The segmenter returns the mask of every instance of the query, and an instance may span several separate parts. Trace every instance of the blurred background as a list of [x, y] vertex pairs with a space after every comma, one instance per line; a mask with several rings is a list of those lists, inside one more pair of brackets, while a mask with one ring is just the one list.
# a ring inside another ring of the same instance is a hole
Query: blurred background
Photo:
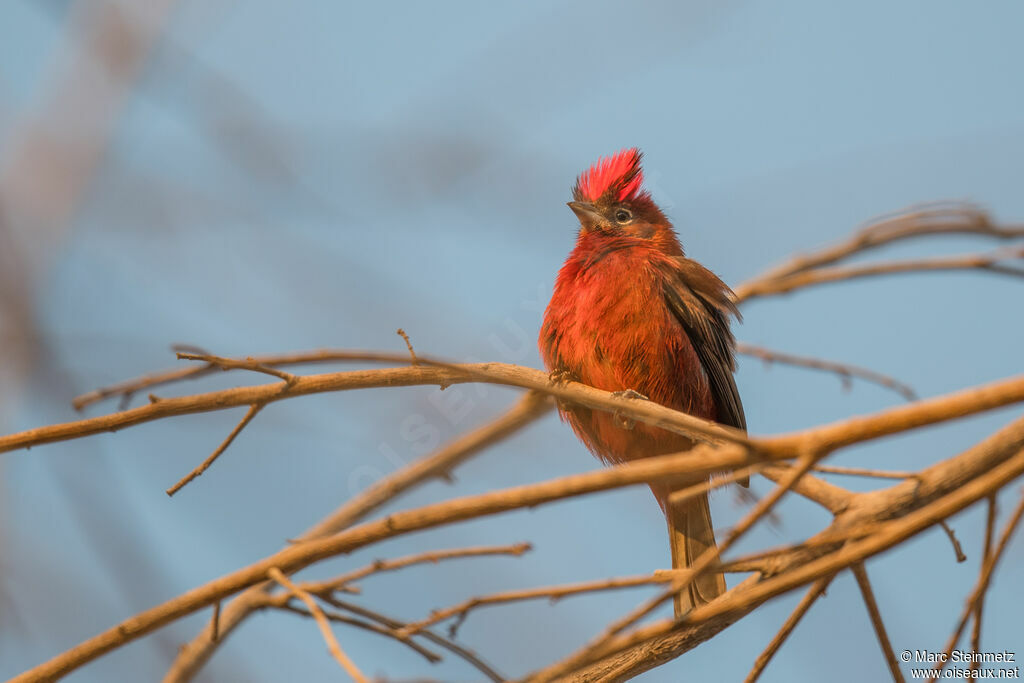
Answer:
[[[98, 386], [177, 364], [169, 345], [188, 342], [226, 356], [331, 347], [402, 350], [401, 326], [421, 353], [540, 366], [534, 341], [555, 274], [575, 239], [575, 219], [565, 206], [574, 177], [598, 157], [635, 144], [645, 150], [648, 185], [675, 223], [688, 253], [734, 284], [793, 253], [839, 239], [868, 218], [920, 201], [973, 200], [1005, 222], [1024, 220], [1024, 92], [1021, 88], [1023, 6], [1016, 2], [796, 3], [742, 2], [356, 3], [13, 1], [0, 12], [0, 426], [6, 432], [77, 418], [70, 399]], [[304, 398], [269, 406], [208, 473], [170, 500], [163, 492], [220, 444], [244, 410], [159, 421], [113, 434], [6, 454], [0, 460], [0, 678], [16, 674], [143, 609], [272, 552], [367, 484], [504, 410], [517, 396], [512, 389], [464, 387], [375, 390]], [[862, 365], [899, 377], [926, 397], [1020, 372], [1022, 283], [992, 275], [943, 273], [865, 280], [748, 304], [740, 340]], [[363, 603], [405, 620], [483, 592], [648, 572], [668, 564], [664, 522], [647, 489], [633, 488], [400, 538], [299, 576], [325, 576], [379, 557], [435, 548], [531, 541], [536, 550], [522, 558], [478, 559], [412, 569], [363, 582]], [[976, 575], [985, 517], [981, 507], [951, 519], [970, 561], [958, 565], [945, 535], [937, 529], [867, 564], [895, 649], [941, 649]], [[575, 649], [649, 592], [629, 591], [474, 611], [458, 636], [504, 674], [521, 675]], [[840, 575], [770, 664], [762, 680], [885, 680], [888, 674], [854, 580]], [[901, 398], [862, 382], [844, 392], [836, 377], [742, 359], [738, 381], [752, 433], [776, 433], [891, 407]], [[340, 674], [312, 623], [291, 614], [256, 614], [221, 647], [198, 681], [338, 680]], [[455, 485], [433, 483], [400, 500], [400, 508], [591, 469], [598, 466], [566, 426], [552, 415], [459, 469]], [[691, 653], [637, 680], [741, 680], [800, 596], [775, 600]], [[1010, 420], [1018, 408], [851, 450], [834, 463], [893, 469], [916, 469], [954, 454]], [[158, 681], [177, 651], [210, 618], [207, 610], [92, 663], [68, 681]], [[479, 680], [479, 673], [452, 657], [433, 667], [393, 641], [338, 626], [341, 643], [365, 672], [400, 679]], [[1005, 556], [985, 611], [985, 649], [1022, 652], [1019, 612], [1024, 543]], [[808, 535], [828, 522], [823, 510], [793, 498], [742, 544], [741, 553]], [[748, 509], [727, 491], [711, 500], [716, 523], [726, 528]], [[989, 244], [963, 237], [929, 240], [930, 255], [984, 250]], [[204, 380], [203, 388], [262, 380], [234, 374]], [[918, 243], [887, 249], [882, 257], [923, 255]], [[157, 392], [172, 396], [201, 388], [188, 383]], [[877, 482], [843, 479], [841, 485], [867, 489]], [[87, 409], [88, 415], [117, 409], [114, 402]]]

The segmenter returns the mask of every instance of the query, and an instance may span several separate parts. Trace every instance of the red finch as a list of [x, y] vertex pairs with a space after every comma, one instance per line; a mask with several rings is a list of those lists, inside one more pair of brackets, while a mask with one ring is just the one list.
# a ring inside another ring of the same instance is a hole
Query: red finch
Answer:
[[[743, 409], [734, 378], [734, 339], [730, 329], [730, 316], [739, 317], [730, 289], [713, 272], [686, 257], [671, 223], [642, 188], [641, 153], [634, 147], [597, 162], [577, 179], [569, 206], [581, 222], [576, 244], [559, 272], [539, 336], [540, 353], [548, 370], [600, 389], [615, 392], [636, 392], [662, 405], [740, 429], [746, 429]], [[560, 413], [583, 442], [602, 462], [615, 463], [691, 449], [694, 443], [684, 436], [640, 423], [630, 426], [610, 413], [577, 406], [561, 406]], [[667, 500], [672, 491], [706, 480], [701, 476], [650, 485], [668, 520], [673, 568], [685, 567], [716, 543], [706, 493], [671, 507]], [[727, 589], [722, 574], [704, 574], [676, 598], [676, 614], [716, 598]]]

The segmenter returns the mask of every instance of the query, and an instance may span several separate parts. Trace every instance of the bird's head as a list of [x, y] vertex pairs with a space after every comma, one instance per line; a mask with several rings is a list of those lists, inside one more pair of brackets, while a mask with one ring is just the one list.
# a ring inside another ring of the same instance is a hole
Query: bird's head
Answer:
[[649, 241], [666, 253], [681, 254], [681, 249], [670, 222], [643, 188], [642, 154], [637, 148], [628, 148], [610, 157], [601, 159], [579, 176], [573, 189], [573, 201], [567, 203], [580, 220], [580, 236], [613, 237], [628, 237]]

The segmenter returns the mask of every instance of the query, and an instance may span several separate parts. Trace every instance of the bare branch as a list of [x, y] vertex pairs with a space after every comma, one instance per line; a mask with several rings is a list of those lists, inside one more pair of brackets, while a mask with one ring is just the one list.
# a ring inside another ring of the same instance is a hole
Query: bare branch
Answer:
[[[366, 489], [301, 535], [299, 540], [311, 540], [324, 537], [342, 530], [422, 483], [438, 477], [445, 478], [456, 467], [485, 448], [507, 437], [543, 416], [551, 409], [551, 401], [545, 396], [532, 391], [521, 397], [512, 409], [484, 426], [461, 436], [432, 453], [410, 464]], [[216, 644], [208, 630], [201, 632], [181, 650], [164, 678], [164, 683], [178, 683], [189, 679], [213, 653]], [[226, 632], [231, 630], [254, 610], [269, 584], [261, 584], [248, 589], [228, 603], [222, 623]]]
[[868, 369], [853, 365], [782, 352], [738, 341], [736, 345], [736, 352], [761, 359], [767, 364], [778, 363], [830, 372], [839, 376], [846, 387], [852, 378], [858, 378], [892, 390], [898, 393], [908, 401], [912, 401], [918, 398], [912, 387], [889, 376]]
[[862, 563], [856, 563], [850, 567], [856, 579], [866, 606], [879, 643], [894, 681], [898, 683], [904, 683], [904, 679], [887, 633], [868, 577]]
[[746, 299], [745, 290], [749, 287], [755, 288], [765, 281], [779, 279], [820, 267], [834, 264], [861, 253], [902, 240], [944, 234], [978, 235], [1003, 240], [1007, 240], [1024, 237], [1024, 226], [1013, 225], [1003, 226], [996, 225], [984, 211], [970, 204], [942, 202], [920, 207], [913, 207], [882, 217], [857, 231], [848, 239], [835, 245], [822, 248], [809, 254], [796, 256], [735, 288], [738, 302]]
[[[80, 411], [93, 404], [112, 397], [128, 398], [146, 389], [189, 380], [195, 380], [225, 369], [214, 363], [182, 367], [144, 375], [140, 377], [117, 383], [88, 392], [73, 399], [72, 404], [75, 409]], [[316, 350], [307, 352], [296, 352], [248, 357], [253, 363], [260, 366], [269, 367], [347, 362], [374, 362], [397, 363], [408, 362], [408, 358], [392, 352], [349, 350]], [[198, 348], [178, 346], [181, 352], [186, 352], [198, 355], [211, 355]]]
[[315, 595], [325, 595], [345, 587], [349, 584], [377, 573], [392, 571], [423, 563], [438, 563], [445, 560], [462, 558], [503, 555], [520, 556], [533, 549], [530, 543], [520, 543], [512, 545], [471, 547], [432, 551], [416, 554], [390, 560], [377, 560], [369, 565], [328, 580], [315, 582], [305, 582], [299, 585], [304, 590]]
[[957, 562], [960, 563], [966, 561], [967, 557], [963, 552], [962, 548], [952, 528], [943, 520], [940, 524], [941, 527], [944, 531], [952, 544]]
[[845, 528], [871, 530], [859, 540], [848, 541], [840, 547], [828, 545], [776, 556], [767, 579], [751, 577], [716, 600], [689, 613], [683, 623], [661, 622], [619, 637], [591, 664], [565, 678], [575, 683], [625, 679], [663, 664], [713, 636], [770, 598], [825, 576], [829, 576], [892, 546], [998, 490], [1024, 472], [1024, 419], [1019, 419], [957, 456], [923, 470], [919, 481], [906, 481], [883, 491], [857, 494], [854, 501], [821, 536], [839, 536]]
[[419, 362], [408, 335], [403, 328], [398, 328], [396, 332], [404, 341], [408, 349], [412, 365], [418, 365]]
[[615, 641], [616, 636], [652, 612], [660, 605], [688, 587], [699, 575], [707, 570], [755, 524], [765, 516], [802, 475], [809, 471], [816, 459], [823, 455], [808, 450], [801, 455], [799, 463], [771, 493], [760, 501], [726, 536], [717, 547], [710, 547], [693, 561], [686, 569], [681, 570], [666, 590], [657, 594], [621, 619], [615, 621], [595, 639], [576, 652], [555, 665], [534, 674], [530, 678], [531, 683], [544, 683], [557, 680], [599, 658], [600, 654]]
[[[418, 635], [448, 650], [479, 670], [483, 674], [496, 683], [502, 683], [508, 680], [507, 677], [495, 671], [491, 666], [484, 662], [472, 651], [430, 630], [422, 630]], [[391, 618], [374, 611], [332, 597], [326, 600], [337, 607], [380, 623], [395, 631], [399, 631], [407, 625], [402, 622]]]
[[[546, 373], [531, 368], [499, 363], [455, 364], [421, 357], [419, 366], [329, 373], [296, 377], [292, 384], [269, 384], [235, 388], [183, 397], [161, 399], [157, 402], [113, 414], [29, 430], [0, 438], [0, 452], [71, 439], [118, 429], [166, 417], [206, 412], [255, 403], [268, 403], [304, 395], [368, 388], [425, 385], [446, 386], [459, 383], [480, 382], [531, 389], [567, 401], [595, 409], [621, 413], [636, 420], [702, 441], [745, 443], [747, 438], [742, 431], [646, 401], [635, 401], [575, 382], [552, 383]], [[241, 367], [249, 362], [236, 361]]]
[[999, 540], [993, 553], [986, 557], [975, 586], [965, 603], [957, 625], [947, 644], [945, 651], [946, 655], [936, 668], [940, 672], [949, 660], [952, 652], [960, 638], [968, 620], [979, 600], [988, 589], [992, 575], [1010, 540], [1024, 516], [1024, 492], [1021, 499], [1004, 528]]
[[767, 665], [807, 612], [820, 596], [824, 595], [827, 588], [834, 576], [827, 576], [819, 579], [812, 585], [765, 649], [756, 659], [752, 669], [746, 678], [744, 683], [755, 683]]
[[203, 361], [224, 371], [240, 369], [269, 375], [280, 379], [289, 385], [294, 383], [296, 379], [294, 375], [260, 363], [250, 357], [243, 360], [226, 358], [212, 355], [186, 352], [177, 352], [177, 358], [182, 360]]
[[787, 276], [745, 286], [737, 291], [737, 298], [742, 294], [743, 300], [787, 293], [812, 286], [880, 275], [934, 271], [980, 270], [1017, 277], [1024, 277], [1024, 269], [1002, 264], [1005, 260], [1024, 258], [1024, 247], [1013, 247], [977, 254], [966, 254], [960, 256], [885, 262], [841, 267], [825, 267], [803, 271]]
[[[442, 658], [438, 654], [422, 646], [413, 639], [399, 637], [394, 629], [384, 627], [374, 623], [350, 617], [321, 608], [322, 613], [329, 621], [348, 625], [375, 633], [395, 640], [408, 647], [431, 663], [438, 663]], [[267, 595], [266, 606], [311, 618], [317, 618], [314, 613], [291, 604], [292, 595], [287, 593], [281, 593], [272, 597]]]
[[[834, 514], [839, 514], [848, 508], [855, 494], [852, 492], [819, 479], [808, 473], [799, 478], [792, 486], [792, 491], [822, 506]], [[773, 482], [780, 483], [793, 466], [782, 463], [776, 463], [761, 469], [760, 474]], [[815, 468], [822, 466], [817, 464]]]
[[213, 463], [231, 444], [238, 435], [251, 421], [262, 408], [264, 404], [253, 404], [232, 431], [208, 458], [175, 484], [166, 490], [168, 497], [172, 496], [182, 488], [196, 478], [202, 475]]
[[[980, 565], [982, 569], [991, 556], [998, 507], [995, 495], [988, 497], [984, 545]], [[973, 652], [980, 653], [981, 632], [985, 595], [984, 591], [976, 601], [973, 616], [973, 622], [971, 642]], [[971, 669], [977, 669], [980, 664], [980, 659], [971, 662]]]
[[855, 476], [875, 478], [901, 479], [916, 478], [919, 474], [913, 472], [881, 470], [861, 468], [833, 466], [829, 465], [820, 464], [812, 468], [816, 471], [831, 474]]
[[632, 577], [619, 577], [571, 584], [560, 586], [551, 586], [507, 591], [471, 598], [448, 608], [433, 610], [427, 619], [406, 625], [399, 633], [406, 635], [412, 635], [443, 621], [454, 617], [458, 618], [456, 624], [451, 627], [450, 634], [454, 638], [455, 631], [463, 622], [470, 611], [479, 607], [535, 599], [547, 599], [553, 602], [564, 597], [586, 593], [670, 583], [676, 579], [671, 571], [652, 575]]
[[[684, 473], [711, 472], [751, 465], [750, 449], [767, 459], [783, 459], [808, 449], [832, 448], [1006, 404], [1024, 388], [1024, 379], [1019, 378], [893, 409], [878, 415], [855, 418], [804, 432], [716, 447], [700, 446], [685, 454], [653, 457], [597, 472], [455, 500], [398, 513], [327, 538], [296, 544], [238, 571], [229, 574], [146, 611], [90, 639], [15, 679], [20, 682], [61, 675], [132, 639], [263, 580], [271, 566], [290, 573], [326, 557], [351, 550], [388, 537], [507, 510], [541, 504], [568, 497]], [[648, 402], [612, 401], [613, 405], [647, 411], [652, 409]], [[425, 372], [432, 368], [402, 368], [402, 372]], [[988, 475], [983, 475], [960, 488], [965, 490]], [[918, 496], [929, 490], [923, 483], [918, 482]], [[301, 378], [292, 389], [298, 388], [313, 378]], [[174, 401], [170, 398], [152, 407]], [[227, 621], [222, 613], [222, 630]], [[696, 570], [705, 570], [710, 562]]]
[[311, 596], [297, 587], [277, 567], [270, 567], [267, 572], [268, 577], [277, 582], [293, 596], [303, 602], [315, 620], [327, 645], [329, 652], [356, 683], [369, 683], [368, 679], [364, 676], [342, 649], [334, 635], [329, 622], [323, 611]]

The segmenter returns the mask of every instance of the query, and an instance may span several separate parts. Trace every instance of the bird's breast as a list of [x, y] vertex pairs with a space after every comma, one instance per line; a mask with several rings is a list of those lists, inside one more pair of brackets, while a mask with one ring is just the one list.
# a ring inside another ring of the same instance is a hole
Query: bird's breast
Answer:
[[[658, 403], [702, 417], [713, 417], [714, 411], [707, 382], [687, 334], [664, 301], [663, 270], [649, 259], [625, 249], [604, 255], [600, 260], [567, 262], [560, 275], [540, 333], [541, 356], [550, 370], [566, 370], [585, 384], [609, 391], [634, 390]], [[689, 443], [682, 437], [641, 424], [628, 431], [609, 413], [573, 408], [562, 413], [595, 454], [607, 460], [617, 461], [685, 448]]]

